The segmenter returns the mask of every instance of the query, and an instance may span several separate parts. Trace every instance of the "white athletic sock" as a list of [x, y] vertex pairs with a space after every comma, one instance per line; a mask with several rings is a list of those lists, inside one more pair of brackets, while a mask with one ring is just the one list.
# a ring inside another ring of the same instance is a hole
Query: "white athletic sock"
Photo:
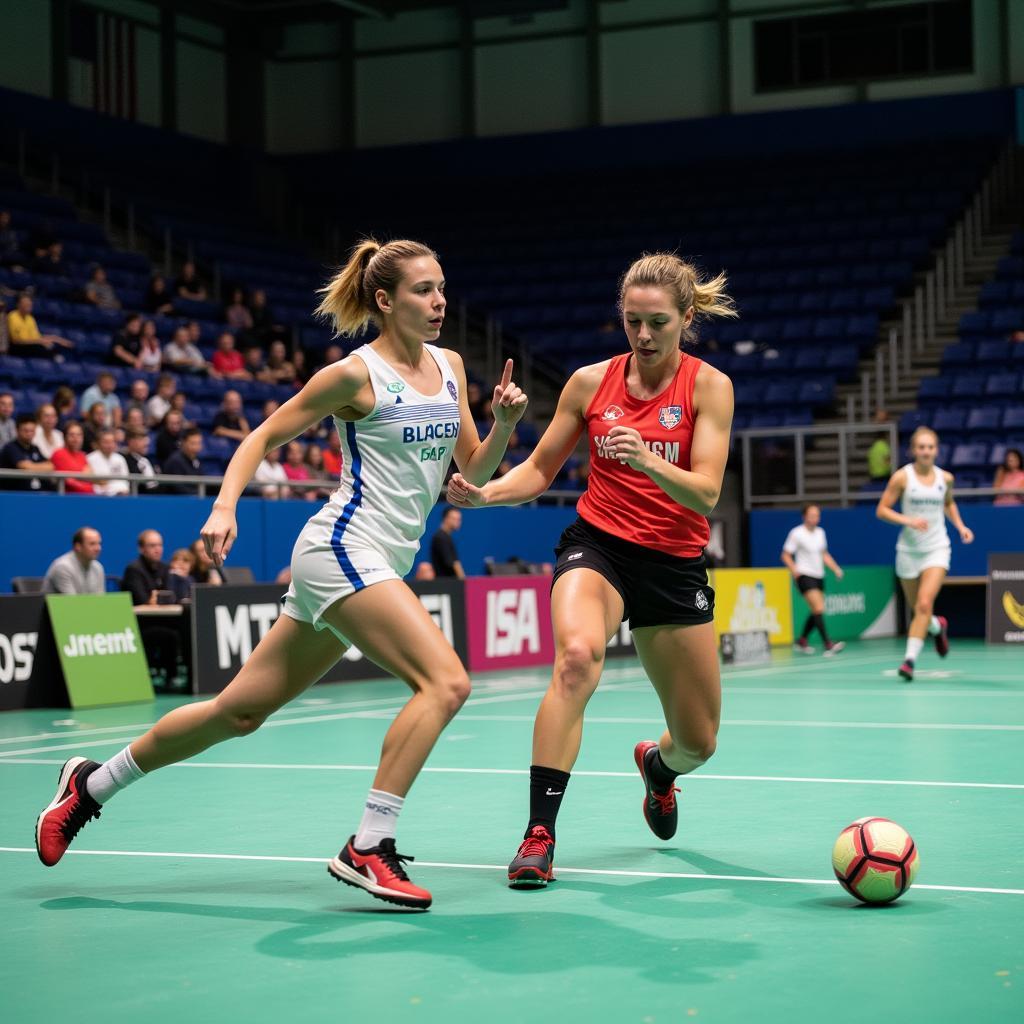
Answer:
[[106, 803], [112, 796], [132, 783], [142, 778], [145, 774], [136, 764], [130, 752], [130, 747], [125, 747], [122, 751], [93, 771], [86, 780], [86, 788], [89, 795], [101, 805]]
[[908, 637], [905, 658], [909, 661], [914, 662], [924, 646], [924, 639], [913, 637]]
[[930, 636], [937, 636], [941, 631], [941, 626], [938, 617], [932, 615], [927, 631]]
[[358, 850], [363, 851], [378, 846], [383, 839], [394, 838], [397, 820], [404, 803], [404, 798], [382, 791], [371, 789], [368, 794], [362, 819], [354, 840], [354, 845]]

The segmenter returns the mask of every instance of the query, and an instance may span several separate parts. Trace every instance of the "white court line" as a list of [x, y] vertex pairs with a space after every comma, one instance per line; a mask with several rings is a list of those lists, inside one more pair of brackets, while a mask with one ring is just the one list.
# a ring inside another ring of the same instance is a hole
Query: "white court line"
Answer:
[[[836, 879], [818, 879], [777, 876], [762, 876], [715, 874], [692, 872], [665, 872], [578, 868], [558, 866], [555, 873], [641, 878], [764, 883], [839, 887]], [[139, 851], [69, 850], [67, 854], [83, 856], [97, 856], [245, 861], [326, 864], [329, 858], [288, 856]], [[914, 884], [915, 890], [1024, 896], [1024, 889], [920, 884]], [[417, 868], [427, 868], [507, 872], [507, 866], [466, 863], [417, 861]], [[0, 852], [9, 853], [36, 854], [35, 848], [0, 847]]]
[[[781, 776], [747, 775], [726, 775], [701, 772], [685, 777], [686, 784], [705, 781], [853, 785], [899, 786], [937, 788], [955, 788], [1024, 791], [1024, 784], [972, 782]], [[341, 764], [311, 764], [244, 762], [206, 762], [188, 761], [168, 766], [169, 768], [291, 771], [376, 772], [377, 765]], [[421, 773], [456, 774], [508, 775], [529, 776], [529, 769], [513, 769], [425, 766]], [[572, 773], [573, 777], [616, 778], [637, 779], [637, 771], [611, 771], [579, 770]], [[60, 765], [64, 763], [61, 759], [18, 759], [0, 761], [0, 765], [22, 764], [29, 765]]]
[[[923, 730], [956, 731], [1006, 731], [1011, 732], [1024, 731], [1024, 725], [992, 724], [925, 723], [778, 720], [729, 719], [721, 722], [721, 727], [802, 728], [844, 729]], [[586, 716], [585, 724], [626, 724], [664, 726], [664, 718]], [[533, 722], [534, 716], [461, 714], [457, 721]]]

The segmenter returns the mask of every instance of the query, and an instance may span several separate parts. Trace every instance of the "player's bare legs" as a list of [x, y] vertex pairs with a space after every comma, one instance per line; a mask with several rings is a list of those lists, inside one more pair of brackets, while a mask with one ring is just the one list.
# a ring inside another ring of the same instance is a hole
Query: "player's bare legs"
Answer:
[[899, 579], [907, 607], [911, 612], [911, 621], [909, 626], [906, 656], [898, 674], [906, 681], [912, 680], [916, 660], [928, 635], [936, 637], [936, 649], [943, 658], [948, 651], [947, 623], [944, 617], [934, 615], [934, 604], [946, 578], [947, 570], [939, 566], [933, 566], [923, 570], [918, 579]]

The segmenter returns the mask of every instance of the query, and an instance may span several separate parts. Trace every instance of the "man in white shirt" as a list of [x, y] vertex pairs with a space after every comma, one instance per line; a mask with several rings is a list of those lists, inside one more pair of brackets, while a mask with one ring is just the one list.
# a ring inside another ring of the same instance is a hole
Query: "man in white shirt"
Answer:
[[105, 573], [103, 565], [98, 561], [102, 548], [101, 534], [91, 527], [81, 527], [74, 534], [72, 540], [72, 550], [54, 560], [48, 568], [44, 581], [44, 592], [50, 594], [101, 594], [105, 592]]
[[148, 399], [145, 408], [147, 422], [151, 427], [162, 422], [165, 415], [171, 408], [171, 400], [177, 389], [176, 378], [171, 374], [161, 374], [158, 379], [156, 393]]
[[280, 448], [269, 450], [255, 472], [253, 479], [257, 483], [265, 485], [261, 489], [262, 497], [269, 499], [288, 498], [292, 495], [290, 488], [286, 486], [282, 487], [272, 486], [278, 483], [287, 484], [288, 478], [280, 461]]
[[129, 475], [128, 467], [125, 458], [117, 451], [115, 431], [108, 428], [101, 431], [98, 436], [97, 448], [88, 454], [87, 461], [97, 479], [92, 483], [97, 494], [109, 496], [128, 494], [131, 488], [127, 479], [116, 479], [120, 477], [125, 478]]
[[824, 622], [825, 601], [824, 596], [825, 566], [831, 569], [840, 581], [843, 577], [843, 571], [828, 552], [825, 531], [820, 528], [821, 512], [817, 505], [809, 504], [803, 507], [803, 524], [792, 529], [786, 538], [781, 558], [792, 574], [797, 586], [809, 607], [810, 613], [806, 619], [802, 633], [794, 647], [803, 653], [810, 654], [815, 650], [807, 642], [812, 629], [817, 628], [825, 645], [824, 655], [834, 655], [845, 647], [843, 641], [833, 642], [828, 636]]
[[171, 341], [163, 348], [163, 358], [164, 364], [170, 366], [176, 370], [188, 373], [200, 373], [206, 369], [206, 362], [200, 351], [191, 341], [187, 327], [180, 327], [175, 330]]

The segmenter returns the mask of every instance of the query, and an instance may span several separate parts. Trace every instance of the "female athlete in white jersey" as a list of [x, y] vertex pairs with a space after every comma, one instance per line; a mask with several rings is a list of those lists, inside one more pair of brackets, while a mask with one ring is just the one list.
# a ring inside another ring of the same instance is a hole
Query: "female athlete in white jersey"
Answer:
[[219, 741], [252, 733], [272, 713], [315, 683], [351, 644], [408, 685], [414, 694], [389, 727], [359, 829], [327, 867], [334, 877], [390, 902], [423, 909], [431, 904], [430, 893], [410, 882], [394, 845], [395, 824], [405, 796], [444, 727], [466, 700], [471, 684], [458, 657], [402, 577], [411, 569], [427, 514], [438, 497], [453, 454], [462, 474], [482, 485], [497, 467], [528, 399], [511, 381], [511, 360], [493, 397], [495, 425], [481, 443], [468, 407], [464, 365], [458, 354], [426, 343], [438, 337], [445, 313], [444, 280], [436, 254], [418, 242], [365, 240], [356, 247], [347, 264], [325, 290], [319, 312], [332, 318], [338, 333], [359, 335], [372, 319], [380, 328], [380, 337], [324, 369], [244, 440], [232, 459], [201, 537], [217, 566], [223, 564], [237, 535], [235, 505], [265, 455], [331, 414], [341, 436], [344, 458], [340, 488], [303, 529], [292, 552], [292, 581], [281, 615], [227, 688], [214, 699], [177, 708], [104, 765], [76, 756], [63, 766], [55, 798], [37, 819], [37, 850], [44, 865], [56, 865], [81, 827], [119, 790], [152, 771], [196, 755]]
[[[933, 635], [937, 653], [944, 658], [948, 652], [948, 623], [945, 617], [933, 615], [933, 606], [950, 566], [951, 546], [943, 518], [948, 518], [957, 530], [963, 543], [971, 544], [974, 534], [963, 522], [953, 496], [953, 475], [935, 466], [939, 438], [933, 430], [923, 426], [916, 429], [910, 440], [910, 452], [915, 460], [893, 473], [877, 505], [876, 514], [881, 520], [903, 527], [896, 546], [896, 570], [908, 607], [913, 609], [904, 662], [897, 671], [907, 683], [913, 679], [915, 661], [922, 648], [927, 635]], [[893, 506], [902, 498], [901, 512], [897, 512]]]

